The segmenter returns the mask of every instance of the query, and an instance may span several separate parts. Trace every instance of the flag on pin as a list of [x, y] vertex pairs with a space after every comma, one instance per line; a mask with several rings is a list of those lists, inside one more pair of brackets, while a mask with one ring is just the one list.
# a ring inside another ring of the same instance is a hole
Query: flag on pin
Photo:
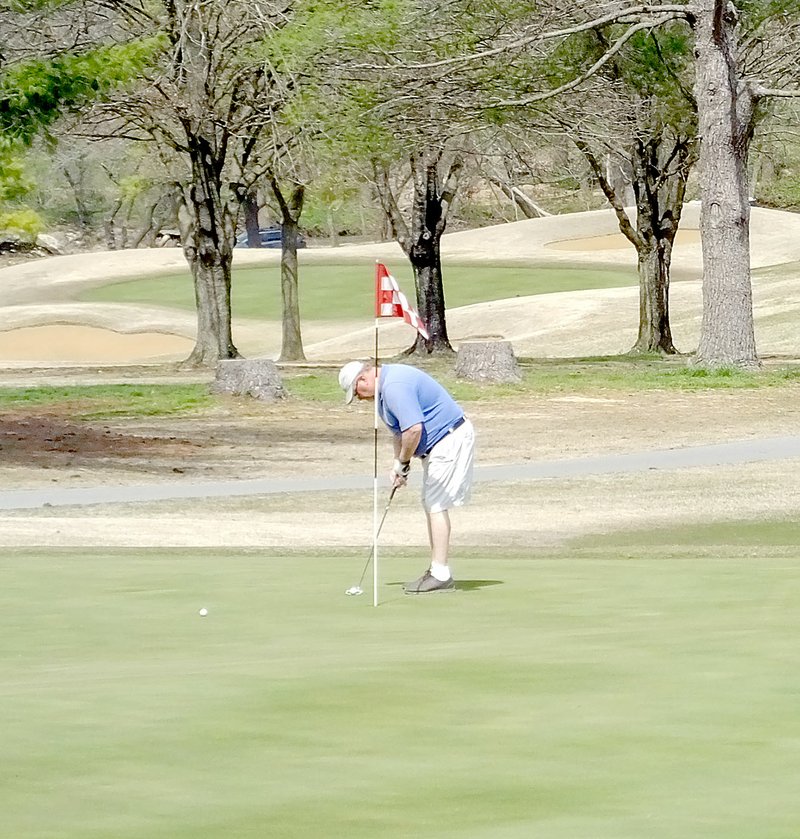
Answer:
[[409, 303], [394, 277], [389, 273], [385, 265], [376, 262], [376, 317], [399, 317], [414, 328], [425, 340], [429, 340], [430, 336], [424, 324], [415, 310]]

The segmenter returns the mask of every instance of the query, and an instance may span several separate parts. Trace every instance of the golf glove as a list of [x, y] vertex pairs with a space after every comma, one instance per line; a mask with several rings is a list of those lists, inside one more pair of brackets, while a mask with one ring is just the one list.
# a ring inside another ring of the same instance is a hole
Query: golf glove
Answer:
[[396, 458], [394, 461], [392, 472], [399, 477], [406, 479], [410, 472], [410, 461], [403, 462]]

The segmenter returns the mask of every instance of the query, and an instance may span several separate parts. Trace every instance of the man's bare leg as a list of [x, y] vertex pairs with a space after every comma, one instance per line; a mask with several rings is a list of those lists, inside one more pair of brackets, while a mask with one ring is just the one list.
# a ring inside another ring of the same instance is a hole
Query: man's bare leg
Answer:
[[436, 578], [448, 579], [450, 575], [448, 564], [451, 527], [449, 512], [445, 511], [426, 513], [431, 551], [431, 571]]

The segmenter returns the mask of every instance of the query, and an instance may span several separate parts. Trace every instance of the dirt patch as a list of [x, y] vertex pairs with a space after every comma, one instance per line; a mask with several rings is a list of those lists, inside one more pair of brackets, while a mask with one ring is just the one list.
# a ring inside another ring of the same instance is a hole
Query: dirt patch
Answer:
[[0, 453], [6, 465], [39, 465], [49, 470], [77, 467], [91, 467], [98, 461], [105, 461], [112, 467], [118, 463], [128, 468], [132, 462], [141, 462], [143, 470], [148, 470], [156, 460], [171, 460], [184, 458], [200, 451], [203, 447], [199, 441], [184, 439], [174, 436], [143, 436], [131, 433], [122, 433], [107, 426], [77, 423], [53, 413], [45, 415], [0, 414]]

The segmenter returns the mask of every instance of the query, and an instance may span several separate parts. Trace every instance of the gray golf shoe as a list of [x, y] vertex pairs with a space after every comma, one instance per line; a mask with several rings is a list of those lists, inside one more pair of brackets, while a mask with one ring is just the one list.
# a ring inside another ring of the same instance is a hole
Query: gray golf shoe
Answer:
[[451, 591], [455, 590], [455, 582], [452, 577], [446, 581], [440, 581], [433, 577], [429, 569], [419, 578], [404, 585], [405, 594], [419, 594]]

